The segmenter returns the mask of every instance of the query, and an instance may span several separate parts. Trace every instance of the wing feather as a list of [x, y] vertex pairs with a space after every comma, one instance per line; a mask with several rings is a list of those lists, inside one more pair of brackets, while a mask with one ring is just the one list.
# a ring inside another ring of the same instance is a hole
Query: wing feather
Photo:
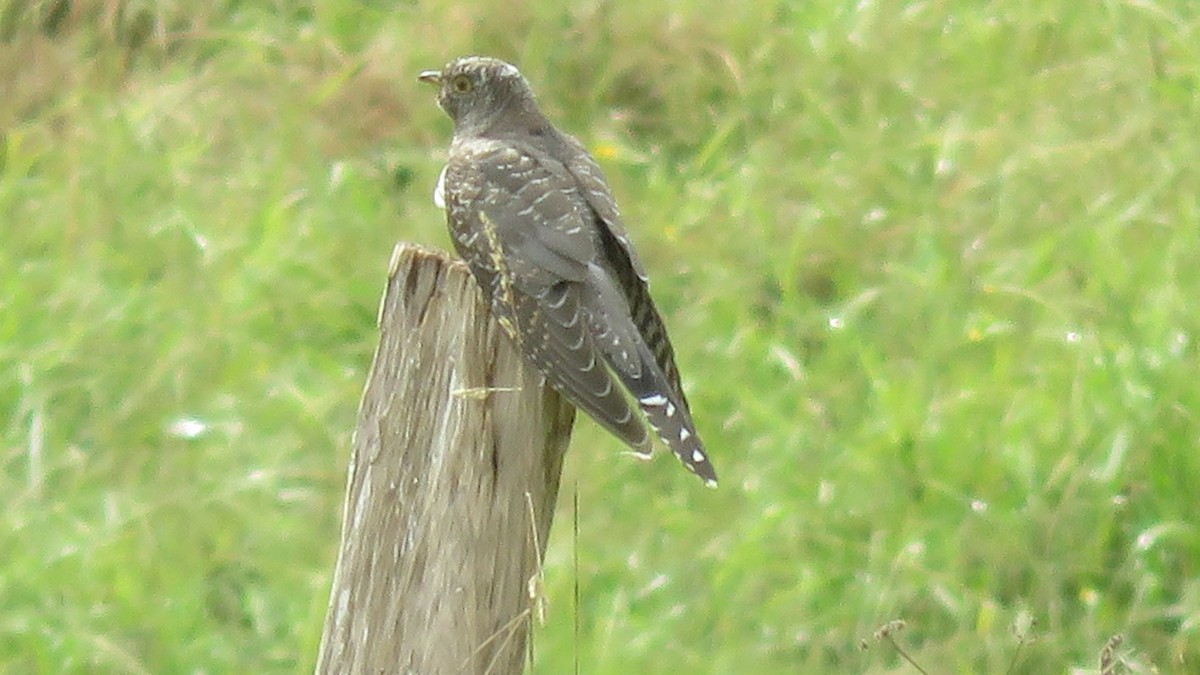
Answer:
[[517, 315], [523, 342], [523, 350], [533, 365], [546, 377], [548, 382], [574, 404], [640, 454], [650, 455], [652, 440], [642, 419], [632, 408], [621, 383], [617, 380], [593, 342], [589, 324], [580, 306], [578, 284], [565, 282], [551, 289], [539, 300], [517, 292]]

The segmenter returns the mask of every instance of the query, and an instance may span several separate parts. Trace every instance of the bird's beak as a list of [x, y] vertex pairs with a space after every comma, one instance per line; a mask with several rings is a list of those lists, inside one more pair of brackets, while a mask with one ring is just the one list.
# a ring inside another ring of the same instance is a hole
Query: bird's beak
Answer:
[[417, 79], [422, 82], [435, 85], [439, 85], [441, 81], [441, 72], [436, 70], [428, 70], [422, 72], [418, 75]]

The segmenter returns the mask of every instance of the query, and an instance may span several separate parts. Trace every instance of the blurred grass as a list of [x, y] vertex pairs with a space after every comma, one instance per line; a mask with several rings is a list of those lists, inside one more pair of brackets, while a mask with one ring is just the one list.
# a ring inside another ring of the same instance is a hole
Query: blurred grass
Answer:
[[[443, 159], [450, 126], [412, 75], [463, 53], [488, 53], [518, 62], [550, 115], [601, 156], [666, 311], [698, 420], [724, 478], [720, 491], [703, 491], [671, 459], [635, 464], [589, 422], [577, 431], [546, 569], [550, 619], [538, 632], [533, 672], [672, 672], [913, 672], [873, 631], [902, 616], [906, 651], [934, 672], [1084, 671], [1113, 633], [1126, 635], [1120, 652], [1134, 671], [1191, 672], [1200, 662], [1200, 472], [1197, 367], [1200, 195], [1200, 14], [1186, 2], [839, 3], [589, 2], [511, 6], [446, 3], [11, 1], [0, 5], [0, 615], [0, 672], [311, 672], [335, 553], [349, 433], [374, 342], [374, 314], [391, 246], [398, 238], [449, 246], [429, 192]], [[568, 506], [575, 490], [582, 506], [576, 542]], [[583, 595], [574, 634], [573, 584]]]

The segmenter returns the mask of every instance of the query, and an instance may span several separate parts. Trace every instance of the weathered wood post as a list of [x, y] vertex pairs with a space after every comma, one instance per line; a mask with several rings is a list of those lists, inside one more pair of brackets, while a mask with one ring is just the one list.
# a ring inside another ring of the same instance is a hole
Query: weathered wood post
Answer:
[[466, 267], [442, 254], [400, 243], [394, 252], [379, 315], [380, 340], [359, 409], [350, 463], [341, 542], [317, 664], [316, 673], [515, 674], [523, 670], [532, 607], [531, 582], [539, 570], [553, 514], [563, 458], [575, 410], [542, 382], [491, 318]]

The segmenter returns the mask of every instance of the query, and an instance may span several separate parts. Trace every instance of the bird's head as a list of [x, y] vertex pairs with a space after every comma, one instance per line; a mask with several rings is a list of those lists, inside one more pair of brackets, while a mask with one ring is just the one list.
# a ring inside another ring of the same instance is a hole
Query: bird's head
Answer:
[[[420, 81], [438, 86], [437, 102], [453, 121], [457, 133], [480, 133], [501, 123], [518, 123], [523, 119], [530, 121], [540, 118], [528, 83], [515, 66], [494, 58], [472, 56], [455, 59], [440, 70], [423, 71], [418, 77]], [[533, 119], [527, 116], [532, 111]]]

